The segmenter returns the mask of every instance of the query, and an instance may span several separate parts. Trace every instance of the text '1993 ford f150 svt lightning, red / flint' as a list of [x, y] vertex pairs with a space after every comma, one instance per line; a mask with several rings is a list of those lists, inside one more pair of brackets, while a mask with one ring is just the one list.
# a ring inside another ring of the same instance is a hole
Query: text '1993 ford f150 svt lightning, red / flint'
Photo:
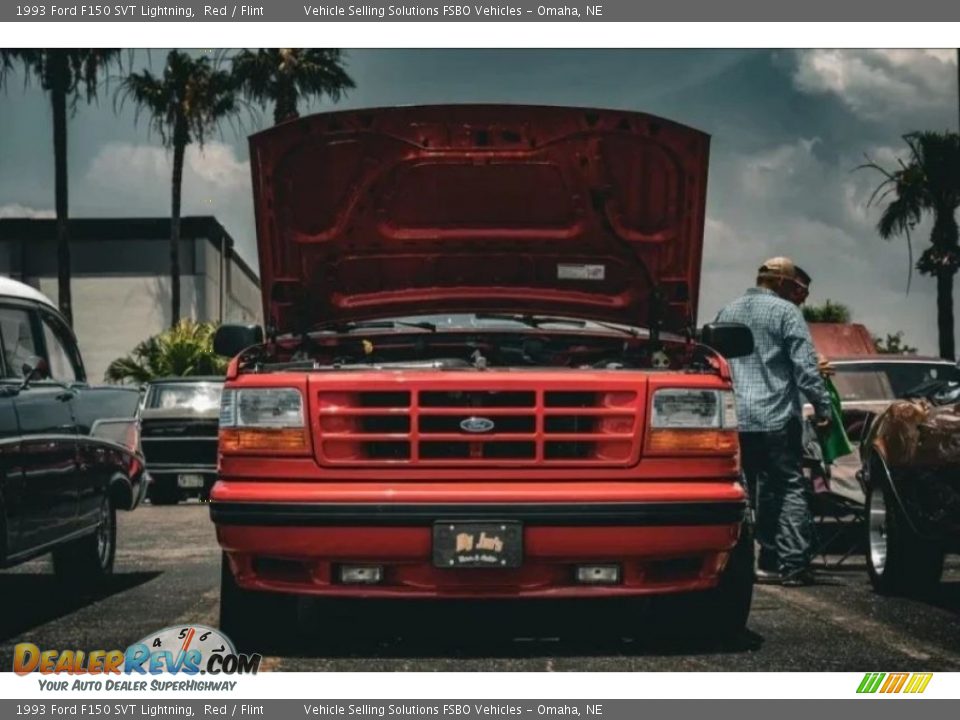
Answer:
[[695, 331], [703, 236], [709, 137], [677, 123], [634, 112], [525, 106], [430, 106], [324, 113], [281, 124], [250, 138], [266, 329], [224, 325], [214, 339], [218, 352], [232, 356], [221, 403], [218, 476], [209, 506], [223, 552], [221, 627], [237, 640], [269, 624], [268, 604], [296, 596], [374, 598], [631, 598], [667, 594], [689, 624], [716, 635], [740, 631], [747, 620], [752, 595], [753, 550], [739, 465], [735, 405], [726, 358], [751, 353], [753, 338], [741, 324], [712, 324]]

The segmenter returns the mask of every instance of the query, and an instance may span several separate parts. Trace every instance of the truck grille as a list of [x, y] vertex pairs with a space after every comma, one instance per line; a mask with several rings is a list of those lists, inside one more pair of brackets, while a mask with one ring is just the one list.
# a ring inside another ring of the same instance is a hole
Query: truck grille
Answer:
[[218, 421], [214, 420], [201, 421], [143, 420], [141, 432], [141, 446], [149, 470], [160, 470], [170, 468], [188, 469], [198, 467], [215, 468], [217, 463], [217, 441]]
[[325, 465], [373, 465], [394, 463], [414, 466], [453, 465], [589, 465], [626, 466], [636, 462], [639, 455], [639, 419], [642, 396], [636, 389], [615, 388], [592, 390], [490, 388], [475, 389], [453, 389], [367, 390], [346, 392], [322, 389], [317, 393], [316, 422], [318, 460]]

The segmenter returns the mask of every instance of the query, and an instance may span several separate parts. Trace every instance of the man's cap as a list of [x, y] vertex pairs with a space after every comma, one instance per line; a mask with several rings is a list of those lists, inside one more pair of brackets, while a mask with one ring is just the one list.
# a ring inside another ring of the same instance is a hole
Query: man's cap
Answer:
[[758, 271], [758, 277], [769, 279], [779, 279], [790, 280], [805, 285], [810, 283], [810, 277], [805, 271], [800, 268], [788, 257], [779, 256], [769, 259], [762, 264]]

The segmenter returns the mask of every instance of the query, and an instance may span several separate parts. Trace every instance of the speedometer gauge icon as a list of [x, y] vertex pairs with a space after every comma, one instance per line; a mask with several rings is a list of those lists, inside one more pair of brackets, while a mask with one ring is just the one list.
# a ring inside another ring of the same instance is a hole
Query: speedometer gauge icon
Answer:
[[[232, 641], [218, 630], [208, 626], [196, 624], [184, 624], [168, 627], [144, 637], [137, 643], [146, 647], [151, 657], [156, 653], [169, 653], [172, 659], [187, 657], [187, 653], [194, 653], [192, 657], [198, 657], [205, 661], [213, 655], [235, 655], [236, 651]], [[139, 665], [146, 670], [150, 664], [149, 656]], [[204, 667], [206, 662], [198, 662], [197, 666]]]

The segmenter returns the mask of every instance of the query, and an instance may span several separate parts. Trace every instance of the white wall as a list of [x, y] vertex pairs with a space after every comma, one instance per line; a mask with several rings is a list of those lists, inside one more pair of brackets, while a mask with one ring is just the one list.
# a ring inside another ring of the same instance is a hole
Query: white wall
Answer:
[[[262, 301], [259, 285], [250, 279], [237, 264], [234, 253], [224, 268], [225, 275], [224, 280], [225, 287], [224, 298], [223, 323], [261, 323]], [[211, 242], [203, 242], [199, 246], [201, 255], [197, 258], [198, 280], [202, 287], [203, 294], [201, 303], [207, 319], [215, 321], [220, 319], [220, 249]]]
[[[110, 362], [129, 353], [137, 343], [168, 328], [170, 324], [170, 280], [166, 277], [151, 278], [115, 276], [107, 278], [73, 277], [71, 283], [74, 312], [74, 327], [90, 383], [100, 383]], [[195, 276], [181, 276], [181, 315], [201, 320], [216, 319], [204, 317], [197, 308], [198, 288], [203, 279]], [[57, 278], [41, 278], [38, 289], [57, 303]]]
[[227, 276], [225, 283], [228, 291], [225, 312], [224, 322], [262, 324], [262, 297], [259, 284], [251, 279], [237, 264], [232, 257], [227, 267]]

